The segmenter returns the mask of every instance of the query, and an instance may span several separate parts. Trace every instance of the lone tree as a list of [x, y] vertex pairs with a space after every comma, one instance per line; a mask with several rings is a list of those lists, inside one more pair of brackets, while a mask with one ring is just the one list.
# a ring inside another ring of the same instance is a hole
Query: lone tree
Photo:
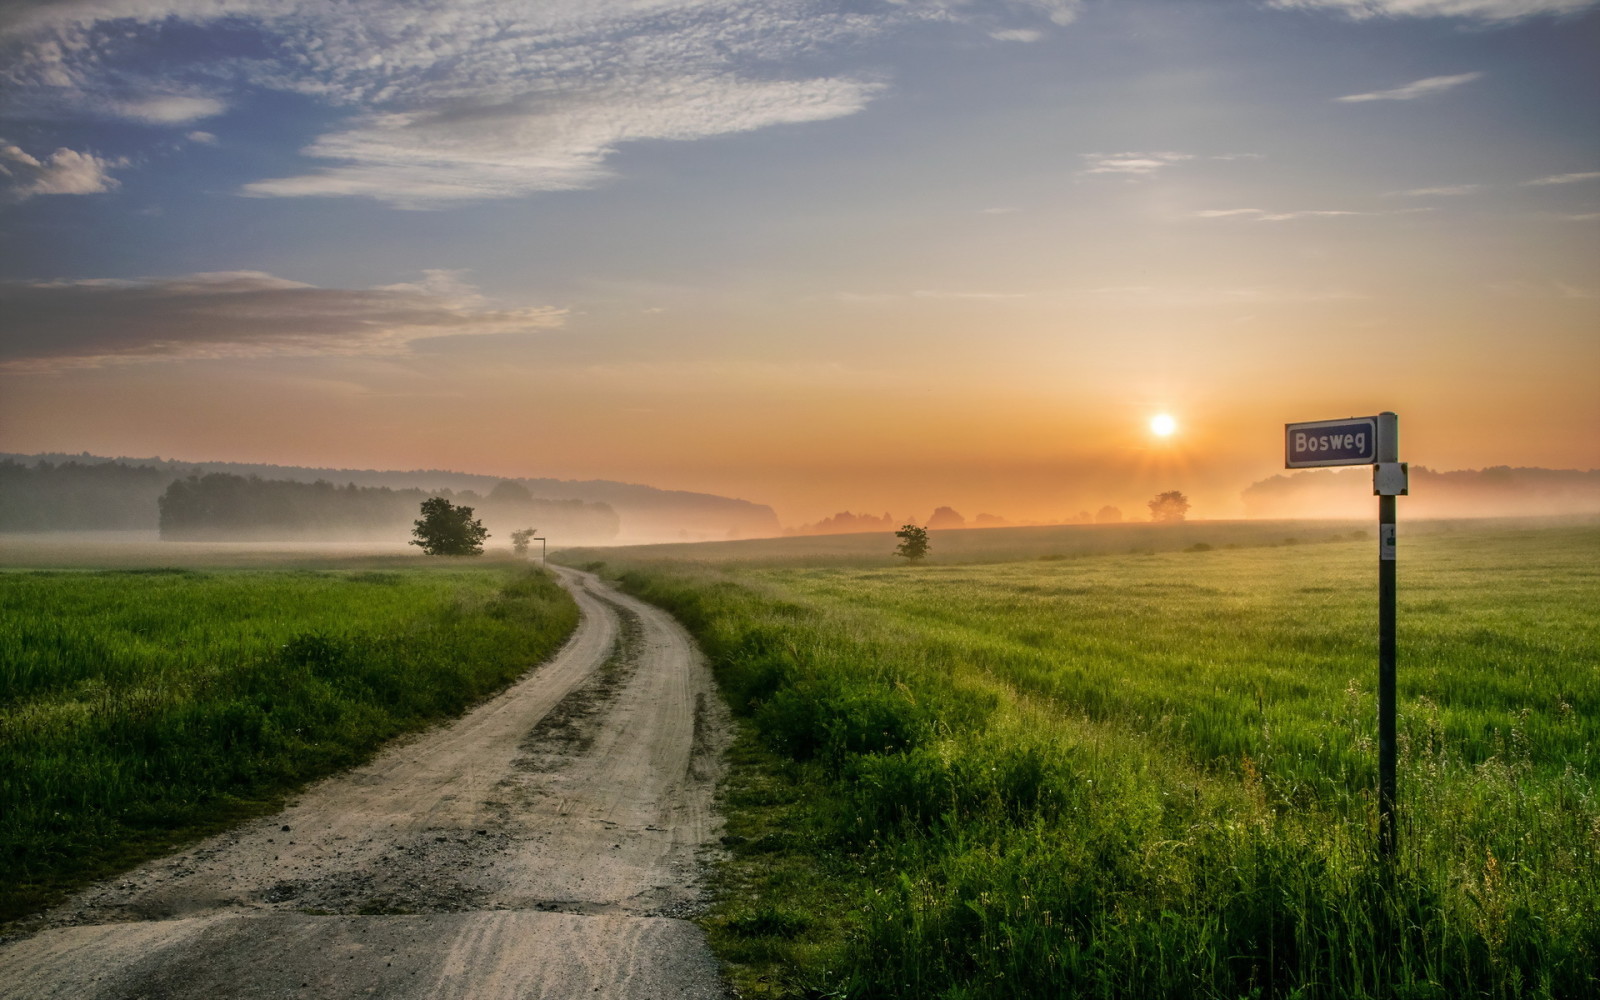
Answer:
[[1190, 506], [1188, 499], [1179, 491], [1173, 490], [1158, 494], [1154, 499], [1148, 502], [1152, 521], [1160, 523], [1175, 523], [1184, 521]]
[[894, 555], [906, 558], [909, 562], [916, 563], [925, 557], [929, 549], [928, 530], [924, 527], [913, 524], [907, 524], [894, 534], [902, 540]]
[[410, 544], [419, 545], [427, 555], [482, 555], [483, 543], [490, 533], [479, 520], [473, 519], [474, 508], [454, 505], [442, 497], [432, 497], [421, 502], [422, 518], [414, 522], [414, 539]]
[[531, 540], [536, 534], [536, 528], [528, 528], [515, 530], [510, 533], [514, 554], [520, 557], [527, 555]]

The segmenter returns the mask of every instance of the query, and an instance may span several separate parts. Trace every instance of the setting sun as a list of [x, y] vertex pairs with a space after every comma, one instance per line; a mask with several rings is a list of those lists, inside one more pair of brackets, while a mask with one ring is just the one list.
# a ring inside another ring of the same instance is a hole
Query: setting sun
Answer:
[[1177, 428], [1176, 420], [1170, 415], [1163, 413], [1151, 418], [1149, 425], [1151, 432], [1156, 436], [1165, 438], [1171, 436]]

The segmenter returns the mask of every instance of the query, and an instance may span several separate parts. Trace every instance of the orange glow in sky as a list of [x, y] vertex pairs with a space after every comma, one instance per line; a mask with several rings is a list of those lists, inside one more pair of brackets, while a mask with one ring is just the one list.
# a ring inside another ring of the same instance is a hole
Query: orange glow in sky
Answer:
[[938, 505], [1024, 521], [1056, 521], [1109, 504], [1138, 512], [1157, 491], [1183, 490], [1196, 518], [1240, 516], [1245, 487], [1281, 472], [1284, 423], [1397, 411], [1404, 460], [1439, 471], [1495, 465], [1600, 468], [1600, 104], [1572, 97], [1600, 89], [1600, 0], [1412, 2], [868, 4], [841, 19], [834, 4], [797, 0], [663, 0], [649, 5], [453, 3], [437, 17], [378, 0], [325, 4], [142, 2], [20, 5], [0, 17], [8, 61], [0, 133], [0, 449], [640, 482], [766, 502], [791, 526], [845, 510], [923, 519]]

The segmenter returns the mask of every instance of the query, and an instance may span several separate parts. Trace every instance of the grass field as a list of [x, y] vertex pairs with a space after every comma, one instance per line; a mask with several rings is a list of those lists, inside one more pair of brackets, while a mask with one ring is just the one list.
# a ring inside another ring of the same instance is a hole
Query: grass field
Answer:
[[[1375, 542], [1332, 538], [1353, 528], [1261, 526], [1227, 541], [1198, 523], [1154, 555], [1073, 556], [1156, 547], [1102, 539], [1072, 553], [1056, 538], [1026, 561], [989, 562], [976, 539], [957, 565], [893, 566], [885, 554], [783, 552], [766, 568], [743, 546], [698, 546], [687, 564], [644, 550], [604, 557], [629, 589], [671, 609], [698, 635], [744, 723], [726, 796], [732, 861], [722, 870], [723, 899], [706, 924], [746, 995], [893, 997], [1596, 997], [1600, 982], [1600, 527], [1443, 523], [1402, 534], [1399, 601], [1400, 854], [1388, 868], [1374, 858]], [[1016, 536], [998, 541], [988, 558], [1015, 560]]]
[[86, 571], [0, 570], [0, 922], [40, 908], [74, 886], [272, 804], [298, 784], [361, 760], [387, 738], [461, 711], [551, 654], [577, 624], [576, 606], [550, 575], [508, 563], [424, 565], [421, 559], [319, 560], [303, 568], [285, 567], [280, 556], [276, 568]]

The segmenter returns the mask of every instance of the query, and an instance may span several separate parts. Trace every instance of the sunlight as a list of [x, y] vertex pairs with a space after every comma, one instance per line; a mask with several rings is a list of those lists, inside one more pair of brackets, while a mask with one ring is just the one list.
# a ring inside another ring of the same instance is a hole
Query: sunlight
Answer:
[[1166, 438], [1172, 435], [1177, 430], [1177, 422], [1170, 414], [1160, 413], [1151, 418], [1149, 425], [1151, 432], [1158, 437]]

